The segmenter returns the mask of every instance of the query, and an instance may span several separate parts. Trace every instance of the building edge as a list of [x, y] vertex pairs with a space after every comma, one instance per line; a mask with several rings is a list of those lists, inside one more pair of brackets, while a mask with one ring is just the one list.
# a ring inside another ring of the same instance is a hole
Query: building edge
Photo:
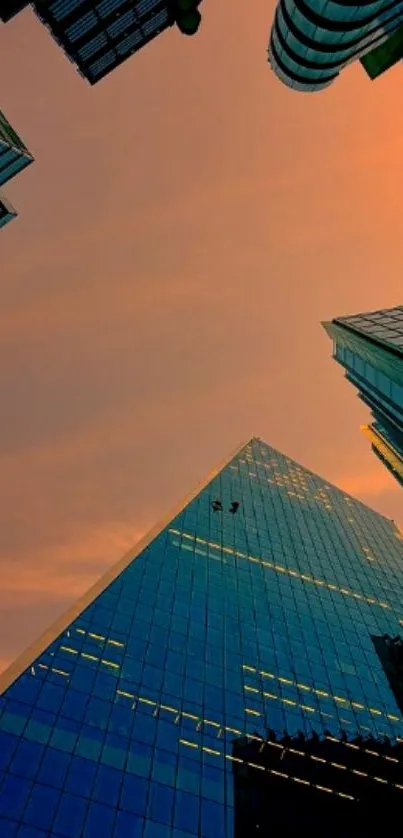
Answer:
[[77, 600], [44, 632], [14, 661], [0, 675], [0, 697], [11, 685], [62, 632], [121, 574], [151, 543], [178, 514], [206, 488], [209, 484], [255, 437], [248, 437], [231, 452], [225, 459], [220, 462], [179, 502], [161, 519], [119, 560], [102, 575], [100, 579], [91, 586], [86, 593]]

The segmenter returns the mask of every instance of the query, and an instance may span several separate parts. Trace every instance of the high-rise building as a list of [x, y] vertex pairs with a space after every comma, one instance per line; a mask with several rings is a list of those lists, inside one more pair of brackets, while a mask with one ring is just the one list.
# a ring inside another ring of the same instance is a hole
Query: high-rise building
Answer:
[[345, 370], [345, 376], [358, 390], [359, 397], [370, 408], [374, 422], [370, 426], [365, 425], [361, 428], [371, 442], [373, 450], [399, 482], [403, 486], [403, 305], [393, 308], [338, 318], [323, 324], [327, 332], [333, 341], [333, 357]]
[[[69, 58], [77, 67], [81, 75], [93, 85], [109, 73], [129, 57], [167, 29], [175, 24], [183, 34], [192, 35], [197, 32], [201, 21], [200, 6], [202, 0], [35, 0], [31, 6]], [[0, 0], [0, 13], [3, 20], [8, 20], [27, 3], [22, 0]]]
[[212, 473], [205, 483], [101, 580], [0, 678], [0, 833], [3, 838], [43, 838], [246, 838], [258, 834], [299, 834], [334, 835], [333, 827], [342, 820], [338, 835], [374, 834], [350, 830], [350, 823], [365, 825], [371, 805], [390, 818], [403, 801], [403, 679], [401, 634], [403, 622], [403, 543], [394, 524], [255, 437]]
[[14, 208], [8, 200], [0, 194], [0, 228], [6, 225], [10, 221], [15, 218], [17, 214]]
[[380, 0], [370, 3], [350, 2], [346, 3], [330, 2], [326, 0], [278, 0], [269, 42], [269, 61], [277, 77], [289, 87], [302, 91], [318, 91], [328, 87], [345, 67], [358, 59], [371, 79], [380, 75], [403, 58], [403, 3], [399, 0]]
[[[4, 184], [33, 161], [33, 157], [0, 110], [0, 186]], [[11, 205], [0, 192], [0, 228], [18, 215]]]

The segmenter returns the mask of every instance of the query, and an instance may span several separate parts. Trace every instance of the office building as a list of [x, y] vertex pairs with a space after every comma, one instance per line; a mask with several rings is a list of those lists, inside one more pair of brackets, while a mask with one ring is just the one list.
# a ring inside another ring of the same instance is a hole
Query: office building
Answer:
[[3, 838], [193, 838], [240, 838], [267, 832], [256, 827], [283, 824], [283, 835], [305, 834], [295, 822], [308, 823], [311, 835], [333, 835], [333, 826], [342, 816], [344, 838], [360, 812], [365, 824], [367, 803], [389, 818], [403, 802], [402, 750], [403, 724], [402, 653], [403, 615], [403, 543], [394, 524], [255, 437], [239, 449], [160, 525], [135, 548], [13, 665], [0, 677], [0, 833]]
[[373, 450], [401, 485], [403, 485], [403, 306], [351, 316], [336, 318], [332, 322], [322, 324], [333, 341], [333, 356], [344, 369], [346, 378], [357, 388], [359, 396], [371, 411], [373, 419], [372, 425], [363, 425], [362, 430], [370, 440]]
[[[33, 162], [33, 157], [0, 110], [0, 186], [4, 184], [32, 162]], [[4, 196], [0, 192], [0, 227], [4, 226], [18, 214]]]
[[[82, 76], [92, 84], [96, 83], [132, 55], [171, 26], [176, 25], [180, 32], [187, 35], [193, 35], [198, 31], [201, 20], [199, 8], [202, 0], [37, 0], [32, 3], [34, 10], [59, 45], [77, 68]], [[12, 15], [11, 9], [20, 10], [21, 3], [13, 5], [16, 0], [0, 0], [5, 3], [2, 19], [7, 21]]]
[[324, 0], [278, 0], [269, 43], [269, 59], [272, 69], [279, 79], [289, 87], [302, 91], [318, 91], [328, 87], [345, 67], [358, 59], [371, 79], [376, 78], [403, 58], [403, 1], [380, 0], [370, 3], [349, 2], [345, 3], [328, 2]]

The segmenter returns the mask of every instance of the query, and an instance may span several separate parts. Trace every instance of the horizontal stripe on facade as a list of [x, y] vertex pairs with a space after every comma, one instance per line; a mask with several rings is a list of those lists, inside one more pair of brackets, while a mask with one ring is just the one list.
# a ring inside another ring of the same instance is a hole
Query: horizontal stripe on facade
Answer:
[[353, 20], [339, 21], [333, 20], [315, 11], [303, 0], [292, 0], [295, 6], [303, 17], [317, 27], [330, 32], [353, 32], [373, 22], [378, 19], [380, 15], [396, 6], [396, 2], [392, 2], [385, 6], [379, 6], [378, 10], [364, 18]]
[[[371, 34], [376, 35], [381, 29], [381, 27], [396, 23], [396, 28], [403, 20], [403, 5], [399, 3], [400, 9], [385, 20], [380, 24], [350, 40], [336, 43], [331, 43], [320, 40], [315, 40], [305, 33], [298, 25], [294, 17], [292, 17], [286, 5], [285, 0], [280, 0], [278, 7], [282, 14], [286, 25], [295, 38], [308, 48], [315, 50], [319, 52], [328, 53], [340, 52], [350, 48], [359, 47], [365, 38], [370, 38]], [[385, 38], [389, 35], [386, 31], [383, 34]], [[397, 4], [393, 4], [393, 7]]]
[[304, 76], [294, 72], [294, 71], [287, 67], [280, 57], [271, 37], [270, 42], [270, 49], [276, 62], [284, 74], [292, 80], [303, 85], [309, 85], [314, 88], [324, 84], [328, 84], [337, 77], [338, 73], [322, 77], [321, 79], [317, 79]]

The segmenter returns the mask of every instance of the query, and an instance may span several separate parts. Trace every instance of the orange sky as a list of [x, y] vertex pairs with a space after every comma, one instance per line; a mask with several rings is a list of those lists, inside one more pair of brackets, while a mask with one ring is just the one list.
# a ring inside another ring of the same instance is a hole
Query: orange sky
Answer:
[[0, 669], [18, 653], [113, 561], [241, 440], [255, 434], [390, 517], [403, 523], [401, 492], [358, 431], [368, 414], [331, 356], [331, 343], [319, 324], [323, 318], [402, 304], [402, 64], [372, 84], [358, 65], [347, 70], [331, 88], [315, 95], [290, 92], [273, 77], [266, 62], [266, 47], [273, 6], [259, 1], [251, 7], [239, 0], [205, 2], [203, 27], [193, 40], [170, 31], [93, 88], [83, 81], [29, 9], [0, 29], [1, 108], [34, 153], [36, 162], [4, 189], [21, 216], [0, 233], [0, 377], [2, 397], [0, 423]]

